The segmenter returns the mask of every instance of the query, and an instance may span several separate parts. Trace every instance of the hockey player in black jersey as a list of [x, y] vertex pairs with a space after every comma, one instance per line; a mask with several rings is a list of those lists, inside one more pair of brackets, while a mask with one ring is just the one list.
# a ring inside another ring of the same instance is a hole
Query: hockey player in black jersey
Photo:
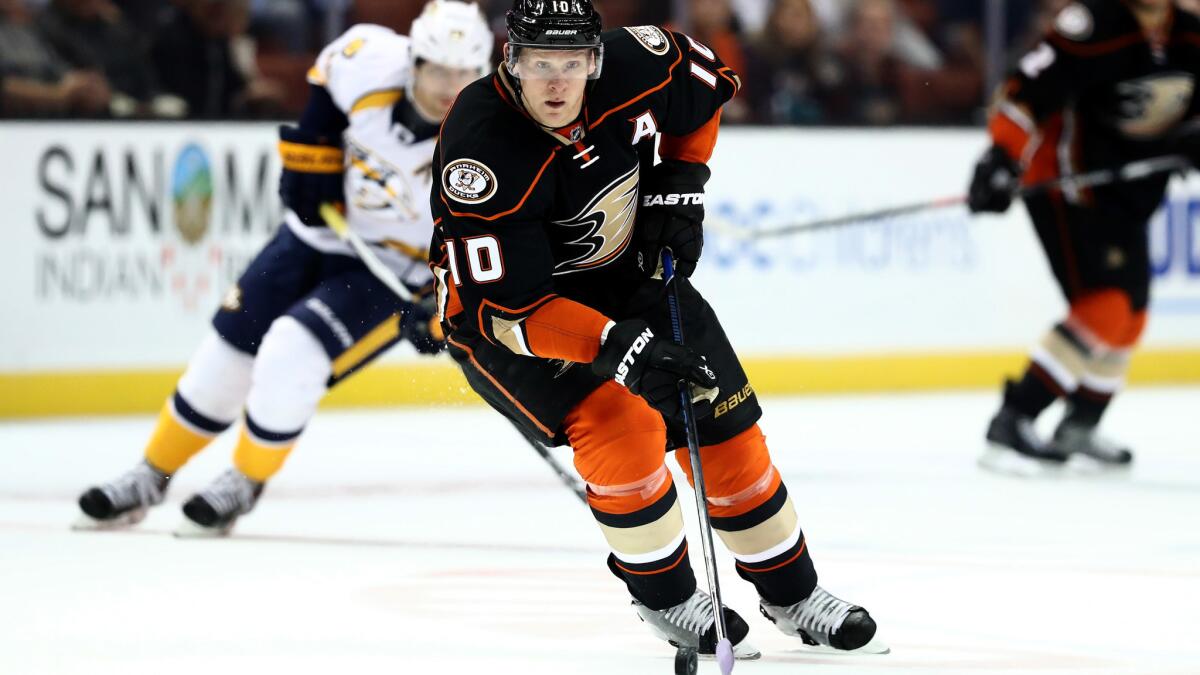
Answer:
[[[1200, 113], [1196, 90], [1200, 64], [1200, 18], [1181, 9], [1171, 0], [1082, 0], [1068, 5], [1058, 16], [1050, 35], [1018, 63], [1004, 89], [989, 126], [994, 144], [978, 163], [969, 193], [972, 211], [1005, 212], [1020, 181], [1033, 183], [1187, 150], [1197, 137], [1186, 135]], [[1025, 201], [1055, 276], [1069, 304], [1068, 317], [1051, 328], [1037, 347], [1021, 380], [1006, 384], [1003, 404], [987, 431], [993, 459], [1019, 458], [1058, 466], [1077, 453], [1110, 465], [1126, 465], [1133, 459], [1130, 450], [1097, 437], [1096, 429], [1111, 399], [1121, 390], [1130, 358], [1146, 323], [1151, 280], [1146, 223], [1163, 201], [1169, 176], [1164, 174], [1087, 190], [1063, 189]], [[1032, 429], [1036, 417], [1057, 398], [1066, 398], [1068, 411], [1049, 442], [1040, 439]]]
[[[713, 653], [714, 613], [711, 597], [697, 589], [675, 488], [663, 452], [685, 446], [675, 383], [689, 381], [698, 407], [700, 440], [713, 526], [736, 559], [738, 574], [757, 588], [762, 613], [783, 631], [808, 643], [853, 650], [871, 641], [876, 626], [866, 611], [819, 588], [809, 550], [781, 476], [772, 464], [761, 429], [759, 402], [711, 307], [685, 278], [679, 285], [688, 349], [672, 344], [663, 282], [655, 278], [661, 249], [671, 248], [683, 278], [699, 263], [703, 243], [704, 195], [722, 107], [739, 89], [739, 79], [709, 47], [685, 35], [646, 25], [603, 32], [590, 0], [518, 0], [507, 17], [509, 39], [499, 72], [466, 88], [447, 117], [435, 156], [433, 265], [448, 347], [472, 386], [490, 405], [548, 444], [569, 444], [588, 489], [588, 503], [611, 549], [607, 566], [626, 584], [640, 617], [663, 639]], [[745, 642], [749, 626], [731, 609], [725, 609], [735, 650], [743, 658], [758, 654]], [[648, 152], [659, 135], [661, 163], [654, 165]], [[685, 447], [675, 455], [691, 479]]]

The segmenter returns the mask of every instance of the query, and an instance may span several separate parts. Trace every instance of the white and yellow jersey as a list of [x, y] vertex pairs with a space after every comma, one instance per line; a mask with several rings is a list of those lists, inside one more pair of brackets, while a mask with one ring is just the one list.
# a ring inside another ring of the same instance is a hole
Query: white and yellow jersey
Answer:
[[[349, 126], [344, 133], [346, 214], [348, 223], [364, 240], [378, 245], [379, 256], [409, 285], [424, 286], [431, 278], [425, 262], [433, 225], [428, 198], [432, 187], [431, 168], [438, 126], [419, 117], [404, 97], [412, 76], [410, 39], [382, 26], [364, 24], [354, 26], [323, 50], [308, 75], [309, 83], [325, 87], [336, 105], [348, 116]], [[323, 252], [352, 254], [352, 249], [327, 228], [305, 226], [293, 212], [286, 212], [286, 222], [292, 231], [307, 244]]]

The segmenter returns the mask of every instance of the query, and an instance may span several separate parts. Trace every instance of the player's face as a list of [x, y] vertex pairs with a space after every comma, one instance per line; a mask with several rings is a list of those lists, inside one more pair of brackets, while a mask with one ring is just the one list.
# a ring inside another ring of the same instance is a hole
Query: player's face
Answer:
[[520, 53], [514, 72], [521, 81], [522, 92], [528, 111], [537, 121], [546, 126], [558, 128], [571, 123], [580, 112], [588, 79], [596, 70], [596, 62], [593, 50], [548, 50], [528, 49]]
[[444, 118], [460, 92], [471, 82], [479, 77], [479, 71], [475, 69], [466, 69], [454, 68], [430, 62], [424, 62], [417, 66], [414, 75], [413, 94], [418, 110], [432, 121], [436, 122]]

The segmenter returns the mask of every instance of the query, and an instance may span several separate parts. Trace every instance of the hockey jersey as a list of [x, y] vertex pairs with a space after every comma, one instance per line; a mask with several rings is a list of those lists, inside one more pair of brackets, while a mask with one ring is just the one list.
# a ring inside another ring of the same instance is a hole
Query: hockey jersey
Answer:
[[589, 85], [579, 119], [562, 129], [546, 129], [529, 116], [521, 102], [519, 82], [502, 65], [496, 75], [467, 87], [446, 118], [433, 164], [437, 184], [431, 198], [437, 228], [431, 250], [445, 324], [452, 343], [467, 346], [480, 338], [526, 356], [581, 362], [594, 360], [607, 322], [621, 319], [632, 293], [649, 278], [656, 261], [643, 260], [632, 243], [637, 225], [640, 174], [644, 161], [639, 152], [661, 132], [663, 157], [704, 163], [713, 152], [721, 107], [739, 90], [738, 78], [709, 47], [687, 36], [649, 25], [603, 32], [604, 61], [599, 79]]
[[[364, 24], [355, 26], [323, 49], [308, 74], [309, 83], [324, 87], [350, 123], [343, 136], [347, 166], [345, 174], [346, 214], [348, 223], [364, 240], [376, 244], [380, 258], [410, 286], [424, 286], [431, 280], [427, 262], [430, 233], [433, 227], [428, 198], [432, 185], [431, 165], [438, 126], [421, 118], [406, 97], [412, 75], [409, 39], [383, 26]], [[306, 227], [290, 210], [286, 215], [287, 226], [308, 245], [325, 252], [351, 254], [351, 249], [327, 228]]]
[[1128, 5], [1121, 0], [1079, 0], [1061, 10], [1048, 36], [1020, 60], [1011, 74], [990, 125], [994, 140], [1016, 158], [1023, 158], [1030, 164], [1024, 180], [1032, 183], [1172, 152], [1175, 135], [1183, 124], [1200, 114], [1197, 82], [1200, 78], [1200, 18], [1177, 7], [1172, 8], [1168, 24], [1159, 36], [1146, 33]]

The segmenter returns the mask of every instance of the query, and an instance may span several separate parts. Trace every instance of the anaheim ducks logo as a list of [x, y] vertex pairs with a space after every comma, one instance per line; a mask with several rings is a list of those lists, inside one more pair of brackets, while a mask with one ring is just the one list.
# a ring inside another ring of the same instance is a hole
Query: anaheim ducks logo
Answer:
[[571, 228], [585, 228], [585, 234], [567, 243], [589, 247], [585, 254], [557, 264], [555, 275], [597, 268], [609, 263], [625, 250], [631, 237], [635, 220], [639, 179], [637, 166], [600, 191], [587, 207], [575, 217], [555, 224]]
[[648, 25], [646, 26], [626, 27], [625, 29], [639, 41], [647, 50], [656, 55], [662, 56], [669, 52], [670, 44], [662, 30], [655, 26]]
[[449, 196], [457, 201], [468, 204], [478, 204], [488, 201], [496, 192], [499, 183], [491, 169], [481, 162], [468, 159], [453, 161], [445, 167], [442, 178], [444, 190]]
[[1160, 137], [1184, 120], [1195, 89], [1195, 81], [1191, 74], [1184, 72], [1170, 72], [1156, 74], [1135, 80], [1123, 82], [1117, 85], [1117, 92], [1121, 99], [1116, 123], [1123, 133], [1133, 138], [1150, 139]]

